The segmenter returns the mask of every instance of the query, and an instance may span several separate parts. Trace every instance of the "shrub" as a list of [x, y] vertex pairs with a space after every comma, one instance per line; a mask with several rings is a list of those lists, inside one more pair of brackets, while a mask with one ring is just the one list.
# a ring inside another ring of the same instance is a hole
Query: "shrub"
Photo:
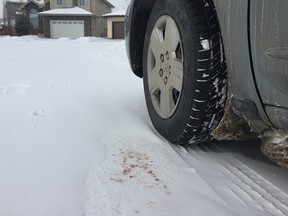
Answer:
[[28, 18], [24, 16], [20, 16], [17, 20], [15, 27], [17, 34], [17, 35], [21, 36], [22, 35], [28, 35], [30, 32], [30, 26], [31, 28]]

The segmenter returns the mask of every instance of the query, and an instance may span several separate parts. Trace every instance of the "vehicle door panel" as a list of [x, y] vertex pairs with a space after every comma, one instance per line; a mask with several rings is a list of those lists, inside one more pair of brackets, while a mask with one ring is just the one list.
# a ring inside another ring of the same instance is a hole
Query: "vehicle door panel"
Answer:
[[288, 0], [251, 0], [250, 5], [250, 35], [253, 66], [257, 84], [262, 101], [266, 105], [270, 105], [284, 108], [288, 108], [288, 51], [288, 18], [287, 14], [288, 10]]

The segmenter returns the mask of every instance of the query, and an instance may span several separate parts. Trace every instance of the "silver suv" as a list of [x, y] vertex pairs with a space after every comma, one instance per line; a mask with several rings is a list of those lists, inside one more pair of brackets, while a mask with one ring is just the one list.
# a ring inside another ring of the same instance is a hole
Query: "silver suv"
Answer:
[[126, 27], [126, 48], [133, 72], [144, 80], [144, 88], [147, 106], [151, 120], [156, 130], [169, 141], [176, 144], [196, 143], [211, 140], [211, 134], [219, 124], [225, 112], [225, 106], [228, 96], [228, 82], [229, 84], [229, 102], [231, 102], [234, 113], [246, 120], [257, 134], [273, 129], [288, 130], [288, 36], [287, 20], [288, 0], [283, 0], [151, 0], [132, 0], [127, 12]]

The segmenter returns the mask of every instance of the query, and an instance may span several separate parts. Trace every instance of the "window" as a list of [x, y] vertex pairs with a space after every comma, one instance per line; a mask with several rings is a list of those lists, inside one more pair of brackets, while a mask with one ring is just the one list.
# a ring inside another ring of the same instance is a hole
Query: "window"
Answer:
[[60, 5], [64, 4], [64, 0], [57, 0], [57, 4]]
[[82, 5], [87, 5], [88, 4], [88, 0], [79, 0], [79, 4]]
[[34, 29], [38, 29], [39, 27], [38, 15], [38, 11], [35, 9], [31, 9], [29, 13], [30, 24]]
[[10, 19], [10, 23], [9, 24], [13, 26], [15, 26], [16, 22], [15, 16], [11, 16]]

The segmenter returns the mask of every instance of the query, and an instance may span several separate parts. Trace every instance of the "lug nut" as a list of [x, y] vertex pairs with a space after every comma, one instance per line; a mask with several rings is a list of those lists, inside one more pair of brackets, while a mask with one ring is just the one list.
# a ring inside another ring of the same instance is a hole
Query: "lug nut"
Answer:
[[164, 60], [164, 55], [162, 54], [161, 53], [160, 58], [160, 59], [163, 64]]
[[167, 50], [166, 52], [166, 57], [168, 61], [169, 59], [169, 54]]
[[163, 69], [161, 68], [159, 72], [160, 77], [163, 77]]
[[164, 79], [164, 84], [166, 85], [168, 83], [168, 79], [167, 75]]

